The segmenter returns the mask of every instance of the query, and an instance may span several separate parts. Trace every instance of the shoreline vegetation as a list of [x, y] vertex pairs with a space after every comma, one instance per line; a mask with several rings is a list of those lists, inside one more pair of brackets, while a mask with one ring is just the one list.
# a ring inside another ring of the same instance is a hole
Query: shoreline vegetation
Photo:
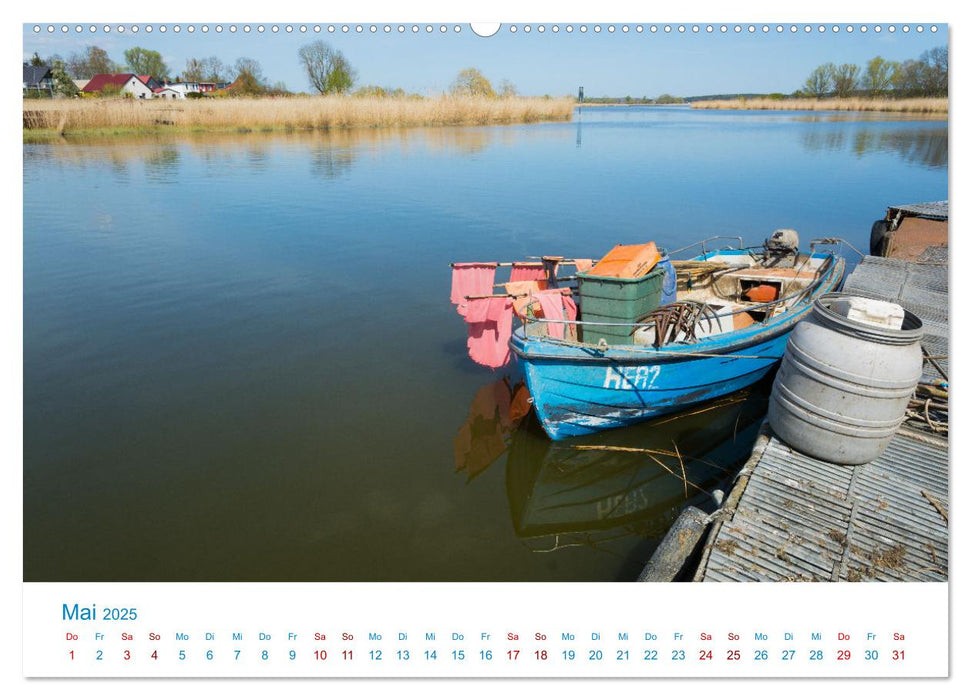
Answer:
[[[240, 133], [365, 128], [503, 125], [571, 120], [575, 107], [589, 106], [604, 107], [644, 106], [622, 102], [578, 103], [571, 97], [518, 97], [498, 98], [444, 95], [437, 98], [340, 96], [218, 99], [163, 102], [120, 98], [102, 98], [73, 100], [25, 99], [23, 103], [23, 142], [45, 141], [58, 136], [100, 136], [221, 132]], [[888, 99], [859, 97], [843, 98], [803, 98], [741, 97], [730, 99], [700, 100], [683, 103], [694, 109], [886, 113], [930, 117], [948, 117], [948, 98], [923, 97]]]
[[762, 98], [746, 98], [694, 101], [689, 104], [693, 109], [740, 110], [818, 111], [877, 112], [948, 115], [948, 99], [940, 97], [919, 97], [899, 99], [889, 99], [858, 97], [842, 98], [788, 98], [784, 99]]
[[437, 98], [337, 96], [215, 99], [171, 101], [112, 98], [70, 100], [25, 99], [23, 103], [24, 140], [61, 135], [97, 135], [190, 131], [285, 131], [361, 127], [464, 126], [531, 123], [549, 121], [570, 121], [576, 101], [572, 98], [522, 97], [495, 98], [445, 95]]

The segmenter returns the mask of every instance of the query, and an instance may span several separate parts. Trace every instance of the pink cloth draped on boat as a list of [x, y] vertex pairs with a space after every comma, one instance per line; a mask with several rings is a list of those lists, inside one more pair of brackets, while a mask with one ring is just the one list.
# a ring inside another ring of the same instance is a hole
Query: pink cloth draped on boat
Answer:
[[494, 369], [504, 366], [510, 359], [509, 341], [512, 333], [512, 299], [507, 296], [482, 299], [472, 299], [468, 301], [468, 308], [465, 317], [469, 327], [469, 332], [467, 344], [470, 358], [480, 364]]
[[[540, 304], [544, 318], [556, 321], [575, 321], [577, 316], [577, 307], [571, 296], [564, 294], [556, 289], [537, 293], [534, 296]], [[547, 334], [552, 338], [564, 339], [567, 328], [570, 324], [562, 323], [547, 323]]]
[[547, 289], [547, 282], [544, 280], [531, 280], [533, 281], [509, 282], [504, 285], [506, 293], [514, 297], [513, 302], [513, 308], [516, 315], [523, 318], [525, 308], [531, 301], [533, 296], [537, 292]]
[[593, 265], [592, 259], [575, 259], [576, 268], [577, 272], [584, 272], [590, 269]]
[[496, 263], [455, 263], [452, 267], [452, 283], [450, 299], [451, 303], [457, 305], [457, 310], [459, 314], [464, 316], [467, 308], [466, 296], [480, 296], [492, 294], [495, 277]]
[[546, 280], [547, 278], [543, 263], [517, 262], [512, 265], [510, 277], [510, 282]]

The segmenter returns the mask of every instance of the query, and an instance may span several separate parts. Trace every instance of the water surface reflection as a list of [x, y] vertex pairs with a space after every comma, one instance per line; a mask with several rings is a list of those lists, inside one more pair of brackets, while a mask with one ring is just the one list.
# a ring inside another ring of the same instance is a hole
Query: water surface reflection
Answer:
[[557, 442], [550, 441], [531, 412], [525, 385], [506, 377], [481, 387], [470, 405], [468, 418], [454, 439], [456, 471], [466, 473], [468, 482], [491, 468], [499, 469], [502, 455], [506, 453], [505, 478], [512, 527], [517, 537], [530, 552], [540, 555], [575, 547], [587, 547], [620, 560], [620, 576], [636, 576], [681, 510], [690, 503], [711, 511], [714, 506], [713, 490], [726, 488], [749, 455], [765, 410], [770, 383], [766, 382], [681, 413], [663, 416], [633, 427]]
[[[617, 243], [652, 240], [673, 250], [708, 236], [738, 234], [755, 243], [782, 225], [796, 228], [803, 240], [840, 234], [860, 249], [867, 247], [871, 223], [890, 203], [944, 199], [947, 195], [946, 124], [929, 122], [801, 121], [789, 115], [717, 113], [679, 108], [583, 108], [582, 122], [485, 127], [188, 134], [28, 143], [23, 146], [23, 313], [24, 575], [26, 580], [581, 581], [632, 579], [680, 505], [706, 496], [724, 474], [704, 460], [730, 470], [755, 424], [741, 403], [666, 424], [654, 423], [573, 443], [550, 443], [531, 418], [522, 419], [522, 387], [467, 360], [465, 324], [448, 302], [449, 261], [521, 259], [545, 253], [597, 257]], [[662, 467], [681, 473], [674, 443], [694, 489]], [[576, 446], [628, 447], [641, 451], [577, 450]]]
[[809, 130], [803, 133], [802, 140], [803, 144], [808, 151], [816, 153], [831, 151], [848, 151], [859, 157], [876, 153], [887, 153], [895, 155], [908, 162], [935, 168], [946, 167], [948, 163], [948, 131], [946, 127], [930, 127], [919, 129], [887, 129], [885, 124], [872, 127], [858, 126], [851, 130], [840, 129], [834, 130], [829, 129]]

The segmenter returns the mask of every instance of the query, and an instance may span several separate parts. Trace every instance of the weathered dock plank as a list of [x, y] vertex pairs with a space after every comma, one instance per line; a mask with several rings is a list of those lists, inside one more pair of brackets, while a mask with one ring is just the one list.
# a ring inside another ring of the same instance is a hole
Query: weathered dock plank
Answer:
[[[949, 502], [948, 441], [925, 426], [908, 421], [896, 434], [887, 450], [871, 463], [853, 467], [827, 463], [799, 453], [774, 436], [766, 422], [752, 456], [742, 470], [707, 539], [694, 581], [945, 581], [948, 576], [948, 514]], [[895, 301], [920, 317], [925, 326], [924, 347], [947, 373], [948, 335], [948, 265], [867, 257], [848, 278], [843, 290]], [[941, 378], [931, 363], [925, 362], [925, 379]]]

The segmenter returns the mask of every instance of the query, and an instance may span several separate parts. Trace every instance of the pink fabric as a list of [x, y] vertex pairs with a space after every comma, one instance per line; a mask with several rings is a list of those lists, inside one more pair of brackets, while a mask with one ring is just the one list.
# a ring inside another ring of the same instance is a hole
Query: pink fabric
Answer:
[[[576, 321], [577, 308], [571, 297], [554, 290], [540, 292], [534, 295], [540, 304], [544, 318], [554, 320], [563, 320]], [[547, 323], [547, 334], [551, 337], [561, 339], [565, 338], [565, 332], [568, 324], [562, 323]]]
[[576, 269], [579, 272], [583, 272], [589, 270], [593, 265], [592, 259], [575, 259]]
[[543, 263], [513, 263], [509, 282], [547, 280], [547, 278]]
[[465, 319], [469, 325], [469, 335], [467, 343], [470, 358], [480, 364], [494, 369], [505, 365], [510, 359], [509, 341], [512, 333], [512, 300], [508, 297], [492, 297], [494, 298], [469, 300], [468, 312]]
[[513, 297], [513, 308], [515, 315], [524, 318], [525, 309], [532, 300], [532, 294], [547, 289], [547, 283], [544, 279], [540, 281], [510, 282], [505, 284], [506, 293]]
[[493, 298], [479, 298], [475, 299], [471, 299], [466, 302], [467, 308], [465, 316], [466, 322], [470, 324], [477, 323], [483, 323], [487, 320], [490, 304]]
[[562, 295], [561, 294], [567, 320], [574, 321], [577, 319], [577, 307], [571, 295]]
[[457, 305], [457, 310], [460, 315], [465, 315], [467, 304], [466, 296], [479, 296], [492, 294], [495, 276], [496, 263], [454, 263], [452, 270], [452, 283], [450, 299], [451, 303]]

